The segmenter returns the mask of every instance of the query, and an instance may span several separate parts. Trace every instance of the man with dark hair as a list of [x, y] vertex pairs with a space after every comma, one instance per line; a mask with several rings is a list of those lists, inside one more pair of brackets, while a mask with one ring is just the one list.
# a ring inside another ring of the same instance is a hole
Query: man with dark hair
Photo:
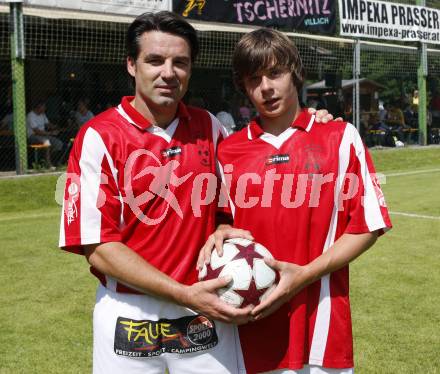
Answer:
[[[195, 29], [181, 17], [169, 12], [141, 14], [129, 27], [127, 37], [127, 70], [135, 82], [135, 96], [123, 98], [121, 104], [95, 117], [81, 128], [77, 136], [70, 156], [60, 237], [60, 247], [71, 252], [85, 255], [91, 266], [91, 272], [100, 280], [93, 319], [94, 341], [94, 373], [138, 373], [163, 374], [167, 369], [171, 374], [200, 373], [206, 374], [238, 373], [242, 365], [238, 336], [234, 325], [249, 322], [251, 308], [236, 309], [221, 301], [215, 291], [226, 285], [231, 279], [220, 279], [197, 283], [196, 263], [199, 249], [216, 226], [216, 147], [226, 134], [217, 119], [207, 111], [184, 105], [181, 101], [187, 89], [192, 67], [199, 48]], [[220, 240], [236, 236], [253, 238], [247, 231], [221, 225], [216, 237]]]
[[177, 35], [185, 39], [189, 45], [190, 51], [191, 61], [194, 62], [199, 53], [199, 43], [196, 30], [183, 19], [174, 13], [164, 11], [156, 13], [145, 13], [137, 17], [130, 25], [127, 31], [126, 40], [127, 57], [132, 60], [136, 60], [141, 52], [142, 46], [141, 40], [144, 34], [151, 31], [156, 31]]
[[[301, 91], [305, 77], [305, 70], [296, 47], [284, 34], [276, 32], [270, 29], [260, 29], [242, 38], [236, 47], [233, 57], [233, 74], [236, 85], [242, 92], [246, 94], [245, 79], [252, 76], [264, 68], [283, 69], [291, 74], [291, 78], [296, 91]], [[289, 43], [289, 48], [285, 48], [285, 43]], [[257, 48], [256, 41], [259, 47]]]
[[[249, 230], [256, 240], [271, 251], [275, 259], [264, 261], [280, 273], [280, 280], [273, 292], [252, 311], [255, 322], [239, 326], [240, 339], [247, 373], [312, 374], [353, 373], [352, 342], [348, 285], [348, 264], [372, 245], [379, 234], [391, 226], [382, 192], [375, 176], [373, 164], [356, 130], [350, 123], [333, 121], [324, 127], [315, 123], [315, 116], [299, 107], [298, 90], [304, 81], [304, 69], [296, 47], [288, 37], [277, 31], [263, 28], [244, 35], [236, 47], [233, 59], [234, 76], [238, 86], [246, 93], [259, 114], [247, 127], [225, 139], [219, 146], [218, 157], [228, 194], [234, 227]], [[209, 240], [200, 253], [198, 267], [209, 261], [213, 245]], [[248, 192], [242, 176], [252, 180], [252, 187]], [[243, 202], [244, 195], [249, 201]]]
[[[226, 134], [216, 118], [206, 111], [184, 105], [181, 100], [187, 89], [193, 63], [199, 48], [195, 30], [179, 16], [168, 12], [141, 15], [130, 25], [127, 35], [127, 70], [135, 81], [135, 97], [123, 97], [120, 106], [105, 111], [82, 126], [76, 138], [69, 160], [63, 218], [61, 226], [60, 245], [64, 250], [85, 255], [91, 266], [91, 271], [100, 281], [94, 313], [94, 373], [164, 373], [167, 368], [172, 373], [237, 373], [239, 366], [236, 331], [232, 323], [248, 322], [250, 310], [237, 310], [219, 300], [215, 290], [229, 283], [228, 279], [197, 283], [196, 262], [198, 251], [215, 227], [216, 200], [201, 206], [197, 217], [191, 210], [193, 187], [201, 173], [216, 173], [215, 151], [217, 143]], [[224, 237], [236, 235], [250, 237], [244, 230], [225, 229]]]

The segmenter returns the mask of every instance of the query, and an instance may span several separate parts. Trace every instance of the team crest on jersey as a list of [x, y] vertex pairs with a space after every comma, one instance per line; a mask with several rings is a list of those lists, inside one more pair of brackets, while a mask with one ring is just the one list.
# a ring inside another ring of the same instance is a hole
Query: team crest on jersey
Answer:
[[322, 158], [321, 154], [323, 150], [321, 146], [315, 145], [309, 145], [304, 148], [304, 150], [306, 157], [304, 168], [306, 172], [309, 176], [309, 179], [313, 179], [313, 175], [322, 173], [321, 167], [322, 162]]
[[182, 148], [179, 146], [175, 146], [161, 151], [163, 157], [168, 158], [174, 157], [181, 154], [182, 152]]
[[205, 351], [214, 347], [218, 344], [218, 337], [216, 332], [215, 323], [202, 315], [188, 316], [177, 319], [161, 319], [157, 321], [147, 320], [137, 320], [121, 317], [118, 318], [115, 331], [114, 351], [117, 355], [129, 357], [154, 357], [159, 356], [164, 353], [171, 353], [182, 354]]
[[201, 143], [203, 142], [198, 142], [197, 146], [198, 150], [197, 151], [200, 158], [200, 163], [204, 166], [210, 166], [210, 154], [208, 145]]
[[290, 162], [290, 155], [288, 154], [280, 154], [276, 155], [272, 155], [268, 157], [266, 161], [266, 165], [270, 165], [286, 163]]

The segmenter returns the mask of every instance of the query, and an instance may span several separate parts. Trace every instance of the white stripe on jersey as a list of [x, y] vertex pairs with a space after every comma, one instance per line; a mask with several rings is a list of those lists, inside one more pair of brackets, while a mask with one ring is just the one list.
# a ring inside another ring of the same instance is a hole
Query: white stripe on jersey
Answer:
[[61, 215], [60, 226], [60, 230], [59, 247], [64, 247], [65, 245], [65, 226], [64, 228], [65, 221], [64, 223], [65, 215], [65, 198], [63, 193], [63, 199]]
[[363, 143], [359, 134], [353, 125], [347, 123], [347, 131], [352, 131], [353, 143], [356, 151], [356, 155], [359, 161], [361, 168], [361, 175], [363, 179], [364, 192], [363, 203], [365, 221], [370, 231], [374, 231], [386, 227], [380, 208], [379, 202], [376, 193], [366, 161], [365, 149]]
[[[230, 192], [229, 189], [225, 189], [227, 193], [229, 203], [229, 207], [233, 218], [235, 217], [235, 206], [230, 196]], [[220, 162], [217, 159], [217, 163], [221, 179], [222, 183], [223, 186], [227, 186], [226, 182], [223, 168]], [[222, 191], [224, 188], [224, 187], [222, 187]], [[229, 188], [231, 187], [230, 185]]]
[[[329, 330], [331, 310], [330, 287], [330, 273], [321, 278], [320, 297], [318, 306], [310, 353], [309, 364], [322, 366], [326, 347]], [[336, 183], [334, 194], [334, 205], [330, 224], [323, 250], [324, 254], [334, 243], [336, 233], [339, 201], [339, 196], [342, 190], [346, 173], [349, 165], [350, 157], [350, 148], [353, 138], [351, 133], [346, 128], [343, 135], [339, 149], [339, 156], [338, 177]]]
[[[337, 225], [337, 218], [339, 201], [339, 197], [343, 190], [344, 183], [350, 160], [351, 148], [353, 144], [356, 156], [359, 162], [361, 170], [362, 182], [364, 189], [363, 203], [364, 219], [370, 231], [374, 231], [386, 227], [380, 208], [380, 207], [366, 160], [365, 148], [359, 134], [353, 125], [347, 123], [341, 142], [339, 149], [339, 158], [338, 177], [336, 183], [334, 197], [334, 206], [329, 230], [327, 236], [323, 252], [327, 251], [330, 246], [334, 244]], [[326, 346], [329, 329], [331, 309], [330, 290], [330, 273], [321, 279], [320, 297], [311, 348], [309, 363], [315, 365], [322, 365]]]
[[[321, 278], [320, 293], [314, 330], [310, 352], [309, 360], [309, 364], [322, 366], [327, 340], [329, 329], [331, 309], [330, 288], [330, 275], [328, 274]], [[326, 241], [330, 239], [330, 235], [337, 225], [335, 224], [330, 226], [329, 235]], [[332, 224], [333, 222], [333, 216], [332, 218]]]
[[114, 166], [113, 160], [110, 155], [101, 137], [97, 131], [90, 127], [85, 133], [79, 163], [81, 172], [80, 181], [80, 204], [81, 214], [80, 218], [81, 240], [81, 245], [99, 243], [101, 235], [101, 213], [97, 206], [98, 199], [101, 182], [102, 162], [105, 156], [106, 157], [116, 184], [117, 184], [117, 171]]
[[309, 123], [306, 129], [306, 132], [310, 132], [311, 129], [315, 121], [315, 119], [316, 115], [312, 115], [310, 119]]
[[211, 120], [212, 132], [212, 136], [214, 148], [215, 156], [216, 170], [217, 176], [221, 178], [223, 182], [224, 173], [223, 175], [223, 170], [218, 160], [217, 155], [217, 149], [218, 141], [221, 135], [222, 136], [224, 140], [229, 134], [227, 130], [226, 129], [217, 118], [212, 113], [208, 112], [210, 116]]
[[208, 112], [210, 116], [211, 120], [212, 128], [212, 137], [215, 151], [217, 154], [217, 145], [220, 135], [222, 135], [224, 140], [228, 135], [229, 135], [227, 130], [226, 129], [221, 123], [212, 113]]

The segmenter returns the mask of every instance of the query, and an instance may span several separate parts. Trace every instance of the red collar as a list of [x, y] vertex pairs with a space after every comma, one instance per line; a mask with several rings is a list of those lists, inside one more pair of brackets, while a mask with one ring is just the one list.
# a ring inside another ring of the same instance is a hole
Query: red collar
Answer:
[[[304, 107], [300, 112], [297, 118], [293, 122], [290, 126], [296, 128], [306, 131], [309, 131], [309, 127], [314, 120], [314, 115], [308, 113], [308, 109]], [[250, 122], [248, 128], [248, 136], [250, 140], [255, 139], [261, 136], [264, 132], [259, 123], [259, 116]], [[312, 119], [313, 116], [313, 121]]]
[[[151, 126], [152, 126], [151, 122], [147, 119], [130, 104], [134, 100], [134, 96], [126, 96], [123, 97], [120, 105], [122, 109], [129, 118], [131, 123], [132, 123], [138, 127], [145, 130]], [[176, 115], [176, 118], [180, 118], [189, 119], [190, 116], [186, 107], [182, 102], [179, 102]]]

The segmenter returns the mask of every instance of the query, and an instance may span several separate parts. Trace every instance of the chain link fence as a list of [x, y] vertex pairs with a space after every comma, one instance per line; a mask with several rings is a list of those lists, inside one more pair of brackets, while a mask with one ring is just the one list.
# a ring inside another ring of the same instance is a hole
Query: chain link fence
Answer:
[[[27, 115], [43, 110], [53, 130], [54, 139], [50, 147], [38, 147], [38, 139], [28, 137], [27, 158], [29, 169], [38, 170], [52, 165], [57, 166], [65, 164], [67, 155], [73, 139], [80, 126], [89, 118], [119, 103], [121, 96], [133, 94], [133, 88], [125, 67], [124, 39], [129, 20], [110, 22], [99, 20], [52, 18], [30, 15], [25, 13], [24, 19], [25, 61], [25, 103], [19, 102], [14, 104], [25, 108]], [[414, 99], [414, 93], [417, 89], [417, 71], [419, 64], [419, 56], [415, 44], [380, 43], [373, 42], [361, 42], [360, 106], [361, 113], [362, 133], [368, 142], [368, 130], [383, 105], [398, 104], [403, 112]], [[352, 98], [354, 84], [353, 80], [354, 40], [288, 33], [298, 47], [308, 74], [301, 101], [306, 105], [326, 108], [335, 115], [353, 120]], [[201, 53], [194, 67], [189, 91], [185, 98], [188, 103], [204, 107], [216, 114], [222, 109], [226, 102], [239, 128], [244, 123], [242, 107], [252, 107], [235, 88], [232, 81], [231, 58], [235, 45], [245, 30], [218, 30], [214, 27], [200, 31]], [[12, 116], [12, 82], [9, 15], [4, 7], [2, 13], [0, 8], [0, 122], [0, 171], [12, 171], [16, 169]], [[432, 98], [440, 87], [440, 50], [429, 46], [428, 55], [429, 82], [428, 89]], [[427, 1], [427, 6], [439, 7], [435, 1]], [[407, 0], [402, 2], [415, 5], [415, 1]], [[432, 127], [439, 125], [431, 118]], [[375, 145], [377, 141], [369, 141], [370, 145]]]

